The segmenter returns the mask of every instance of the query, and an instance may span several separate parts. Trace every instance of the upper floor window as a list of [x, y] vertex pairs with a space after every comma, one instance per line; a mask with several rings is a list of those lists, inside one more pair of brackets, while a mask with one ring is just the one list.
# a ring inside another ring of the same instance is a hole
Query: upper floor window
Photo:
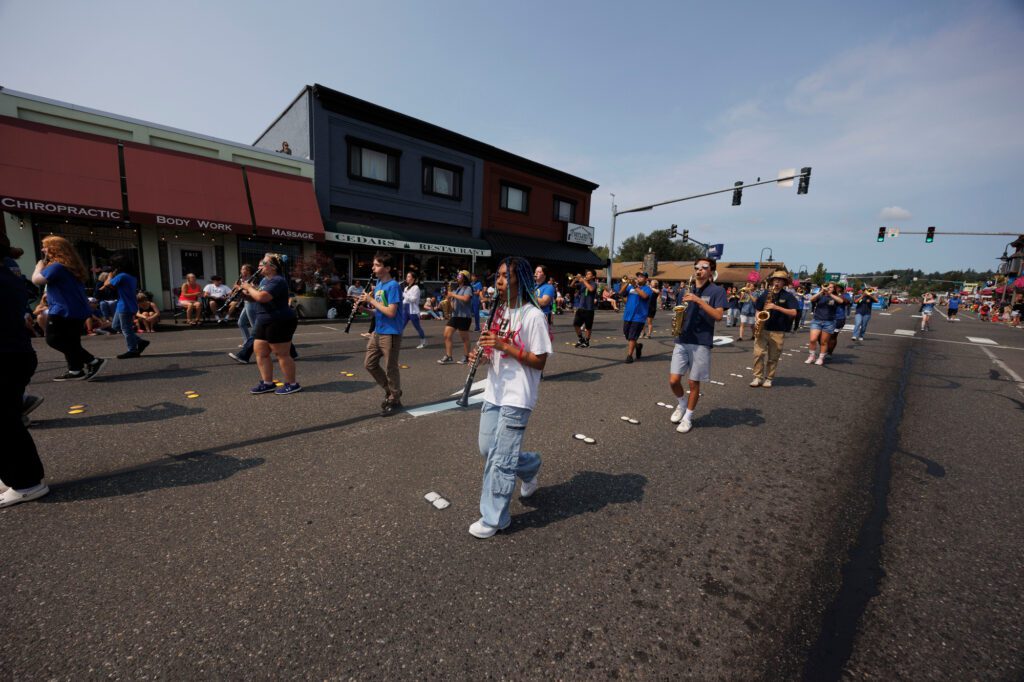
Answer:
[[554, 200], [554, 219], [567, 222], [575, 222], [576, 216], [576, 202], [567, 199], [556, 197]]
[[378, 183], [398, 187], [400, 151], [376, 144], [353, 138], [348, 138], [349, 152], [349, 177], [365, 181]]
[[502, 183], [501, 188], [501, 209], [523, 213], [528, 213], [529, 195], [529, 189], [521, 186], [513, 185], [509, 183]]
[[460, 167], [428, 159], [423, 159], [423, 193], [461, 201], [462, 195], [462, 171]]

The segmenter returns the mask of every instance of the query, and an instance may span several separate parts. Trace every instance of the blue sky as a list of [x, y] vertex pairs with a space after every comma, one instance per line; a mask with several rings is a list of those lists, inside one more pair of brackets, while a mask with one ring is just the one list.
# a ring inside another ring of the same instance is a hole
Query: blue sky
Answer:
[[[595, 181], [591, 218], [599, 243], [608, 243], [612, 191], [622, 209], [775, 176], [780, 168], [814, 167], [808, 196], [770, 186], [748, 189], [739, 208], [725, 194], [619, 217], [616, 240], [676, 223], [701, 240], [726, 244], [725, 260], [755, 260], [764, 246], [793, 267], [824, 262], [829, 269], [850, 272], [910, 266], [934, 270], [993, 267], [1009, 238], [942, 236], [942, 230], [1024, 232], [1022, 191], [1016, 186], [1024, 165], [1024, 6], [1021, 2], [792, 2], [788, 3], [608, 2], [273, 2], [95, 2], [0, 0], [0, 84], [13, 89], [243, 142], [252, 142], [306, 83], [319, 82]], [[935, 224], [940, 233], [933, 245], [918, 234], [875, 243], [880, 224], [916, 231]]]

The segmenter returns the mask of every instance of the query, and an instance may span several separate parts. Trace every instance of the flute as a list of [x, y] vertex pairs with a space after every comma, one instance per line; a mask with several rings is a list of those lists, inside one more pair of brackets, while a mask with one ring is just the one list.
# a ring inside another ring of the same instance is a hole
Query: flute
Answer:
[[[344, 330], [344, 333], [349, 333], [358, 309], [358, 301], [353, 303], [353, 304], [348, 321]], [[366, 288], [364, 290], [364, 295], [371, 292], [376, 285], [374, 279], [371, 277], [368, 281]]]
[[[470, 366], [469, 373], [465, 382], [461, 396], [457, 399], [456, 404], [461, 407], [468, 407], [468, 401], [479, 363], [483, 354], [483, 350], [478, 341], [475, 352], [476, 353], [473, 361]], [[501, 306], [495, 301], [487, 321], [485, 328], [486, 331], [490, 332], [494, 321]]]

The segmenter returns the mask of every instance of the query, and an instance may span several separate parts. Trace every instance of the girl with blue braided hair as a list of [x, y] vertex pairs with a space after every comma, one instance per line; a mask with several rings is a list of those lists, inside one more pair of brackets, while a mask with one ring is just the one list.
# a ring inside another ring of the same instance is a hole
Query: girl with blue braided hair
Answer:
[[478, 436], [479, 450], [485, 461], [480, 502], [481, 518], [469, 527], [469, 533], [478, 538], [488, 538], [511, 524], [509, 507], [517, 476], [522, 480], [521, 497], [530, 497], [537, 489], [541, 459], [538, 453], [521, 451], [527, 424], [537, 399], [541, 375], [552, 346], [548, 324], [533, 295], [533, 272], [525, 259], [513, 257], [501, 261], [495, 279], [497, 310], [488, 329], [481, 334], [477, 349], [472, 352], [470, 360], [474, 360], [477, 353], [483, 353], [481, 360], [489, 363]]

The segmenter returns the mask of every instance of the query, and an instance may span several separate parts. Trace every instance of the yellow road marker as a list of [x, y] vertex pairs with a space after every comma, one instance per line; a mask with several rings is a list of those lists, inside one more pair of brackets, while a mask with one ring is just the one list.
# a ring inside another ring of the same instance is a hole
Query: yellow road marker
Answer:
[[86, 411], [83, 409], [74, 409], [68, 411], [68, 414], [73, 415], [80, 414]]

